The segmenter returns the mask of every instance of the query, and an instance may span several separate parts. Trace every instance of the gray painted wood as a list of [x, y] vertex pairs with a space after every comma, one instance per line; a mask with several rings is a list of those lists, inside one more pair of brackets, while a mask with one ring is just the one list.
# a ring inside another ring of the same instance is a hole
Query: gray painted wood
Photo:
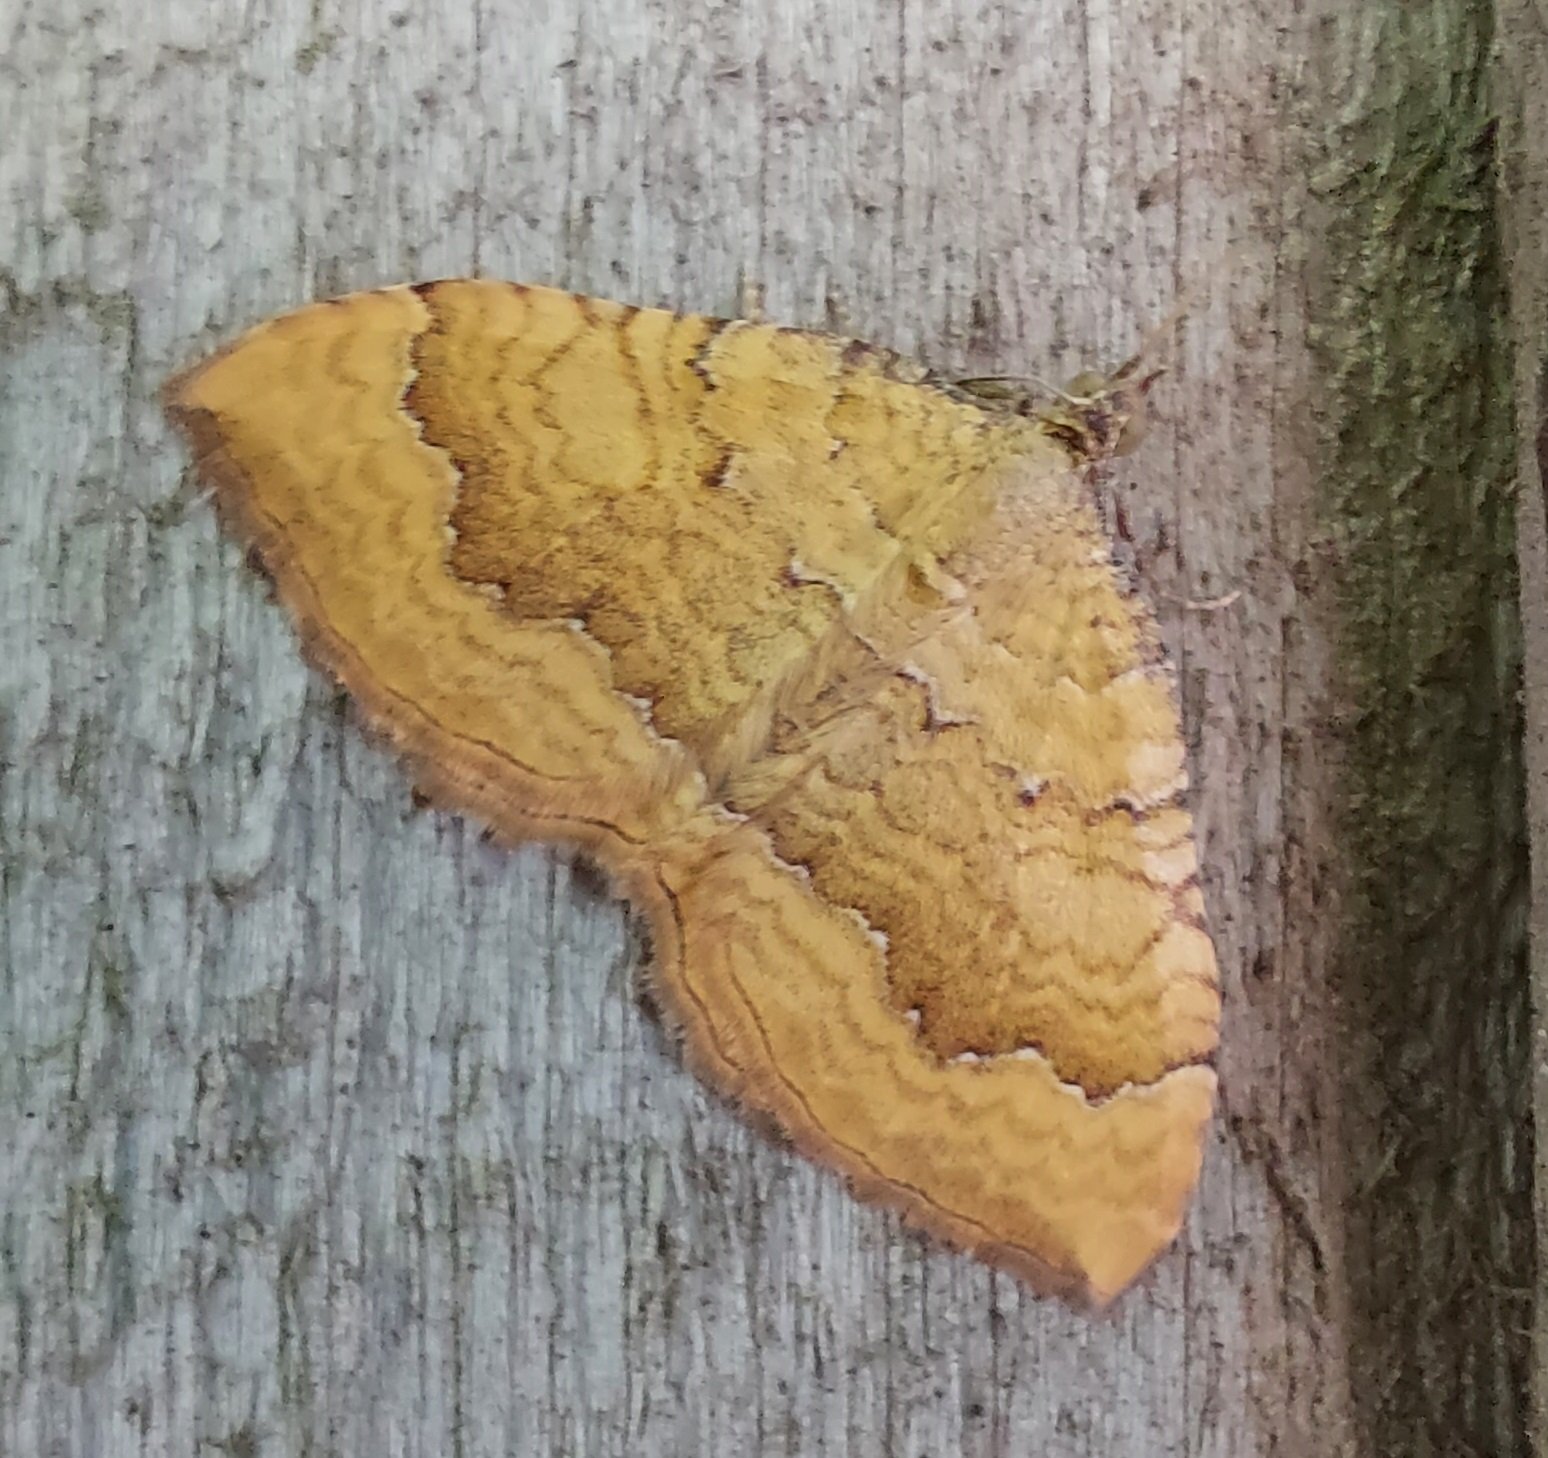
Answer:
[[[1307, 179], [1293, 129], [1327, 103], [1316, 20], [1262, 0], [1102, 0], [1016, 7], [966, 0], [710, 5], [691, 0], [263, 0], [103, 8], [82, 0], [0, 0], [0, 472], [0, 1121], [0, 1455], [381, 1454], [1201, 1455], [1342, 1451], [1348, 1421], [1337, 1208], [1348, 1176], [1329, 1090], [1328, 772], [1303, 748], [1325, 716], [1331, 653], [1316, 569], [1304, 333]], [[594, 880], [542, 848], [503, 853], [453, 817], [415, 809], [399, 769], [366, 743], [193, 489], [153, 397], [164, 376], [246, 323], [319, 294], [469, 271], [714, 312], [735, 311], [743, 277], [763, 283], [771, 318], [847, 329], [954, 369], [1061, 373], [1122, 356], [1191, 287], [1194, 301], [1148, 443], [1114, 480], [1131, 544], [1180, 659], [1208, 893], [1228, 989], [1226, 1100], [1185, 1239], [1107, 1318], [1085, 1320], [853, 1203], [835, 1180], [753, 1134], [687, 1075], [638, 1002], [641, 939]]]

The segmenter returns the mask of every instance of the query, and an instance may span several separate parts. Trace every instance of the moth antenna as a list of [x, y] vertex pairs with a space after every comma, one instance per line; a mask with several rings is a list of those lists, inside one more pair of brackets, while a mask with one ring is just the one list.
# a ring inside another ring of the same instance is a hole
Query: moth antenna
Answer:
[[982, 387], [1002, 385], [1016, 386], [1030, 385], [1068, 405], [1077, 406], [1086, 402], [1037, 375], [1031, 373], [1023, 375], [993, 375], [958, 378], [955, 383], [959, 388], [980, 394], [988, 394]]
[[[1244, 251], [1240, 243], [1225, 248], [1217, 261], [1211, 265], [1208, 274], [1199, 269], [1190, 280], [1179, 285], [1175, 303], [1156, 321], [1143, 331], [1140, 342], [1135, 352], [1113, 375], [1114, 379], [1125, 377], [1130, 370], [1139, 368], [1144, 361], [1162, 353], [1161, 343], [1192, 313], [1203, 292], [1206, 278], [1212, 281], [1236, 267]], [[1165, 366], [1159, 366], [1156, 373], [1165, 372]]]

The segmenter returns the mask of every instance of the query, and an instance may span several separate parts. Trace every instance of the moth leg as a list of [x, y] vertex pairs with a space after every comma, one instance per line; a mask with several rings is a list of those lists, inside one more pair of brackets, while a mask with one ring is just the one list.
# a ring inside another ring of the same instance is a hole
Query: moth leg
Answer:
[[761, 324], [766, 322], [765, 302], [766, 287], [745, 264], [739, 274], [737, 302], [737, 317], [752, 323]]

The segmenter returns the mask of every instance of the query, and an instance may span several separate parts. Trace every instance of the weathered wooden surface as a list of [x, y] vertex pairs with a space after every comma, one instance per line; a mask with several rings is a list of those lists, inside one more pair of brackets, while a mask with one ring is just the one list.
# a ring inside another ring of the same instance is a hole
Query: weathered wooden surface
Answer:
[[[1308, 312], [1350, 283], [1327, 259], [1327, 149], [1381, 146], [1408, 123], [1371, 84], [1400, 48], [1447, 75], [1446, 31], [1416, 47], [1390, 5], [1296, 13], [1264, 0], [1004, 6], [971, 0], [722, 6], [675, 0], [167, 3], [120, 14], [77, 0], [14, 0], [0, 9], [0, 287], [5, 288], [0, 387], [0, 957], [0, 1453], [466, 1454], [1240, 1455], [1352, 1452], [1393, 1418], [1349, 1377], [1352, 1340], [1380, 1352], [1415, 1341], [1412, 1306], [1384, 1327], [1371, 1281], [1346, 1278], [1344, 1221], [1381, 1141], [1346, 1129], [1351, 1047], [1334, 1012], [1339, 622]], [[1227, 984], [1226, 1102], [1183, 1244], [1103, 1321], [1081, 1319], [855, 1205], [833, 1180], [756, 1137], [697, 1088], [637, 1004], [641, 949], [605, 892], [543, 850], [501, 853], [454, 819], [415, 810], [398, 770], [365, 744], [190, 487], [153, 397], [163, 376], [242, 324], [319, 293], [469, 271], [723, 313], [746, 275], [765, 284], [772, 318], [848, 329], [956, 369], [1061, 372], [1123, 355], [1189, 284], [1197, 293], [1151, 439], [1115, 480], [1129, 537], [1180, 660], [1206, 879]], [[1355, 527], [1384, 520], [1382, 503], [1352, 503]], [[1497, 1431], [1516, 1432], [1508, 1381]]]
[[[1524, 642], [1525, 754], [1532, 853], [1531, 900], [1531, 973], [1534, 1017], [1531, 1074], [1536, 1129], [1548, 1130], [1548, 511], [1548, 228], [1548, 31], [1541, 8], [1530, 0], [1501, 0], [1494, 77], [1495, 102], [1501, 113], [1501, 214], [1510, 285], [1513, 328], [1522, 622]], [[1539, 1259], [1537, 1271], [1522, 1271], [1518, 1283], [1531, 1298], [1533, 1458], [1548, 1458], [1548, 1302]], [[1535, 1226], [1538, 1251], [1548, 1248], [1548, 1140], [1538, 1137], [1535, 1153]]]
[[1328, 75], [1358, 79], [1320, 121], [1324, 152], [1315, 176], [1311, 303], [1323, 445], [1320, 491], [1336, 604], [1340, 941], [1326, 971], [1337, 981], [1345, 1039], [1335, 1074], [1349, 1184], [1344, 1214], [1351, 1370], [1364, 1448], [1374, 1453], [1489, 1455], [1523, 1453], [1531, 1241], [1530, 1004], [1525, 962], [1526, 867], [1520, 739], [1520, 663], [1514, 530], [1514, 456], [1505, 272], [1496, 197], [1497, 117], [1488, 86], [1494, 7], [1469, 3], [1364, 6], [1336, 31]]

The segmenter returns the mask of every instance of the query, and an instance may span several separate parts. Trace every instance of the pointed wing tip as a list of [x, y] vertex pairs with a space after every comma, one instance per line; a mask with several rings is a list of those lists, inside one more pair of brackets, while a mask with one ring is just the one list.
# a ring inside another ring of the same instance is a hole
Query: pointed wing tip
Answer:
[[188, 436], [193, 427], [190, 416], [199, 409], [197, 401], [197, 386], [214, 360], [222, 357], [223, 350], [220, 354], [208, 355], [174, 372], [163, 381], [157, 393], [157, 398], [163, 412], [178, 430]]

